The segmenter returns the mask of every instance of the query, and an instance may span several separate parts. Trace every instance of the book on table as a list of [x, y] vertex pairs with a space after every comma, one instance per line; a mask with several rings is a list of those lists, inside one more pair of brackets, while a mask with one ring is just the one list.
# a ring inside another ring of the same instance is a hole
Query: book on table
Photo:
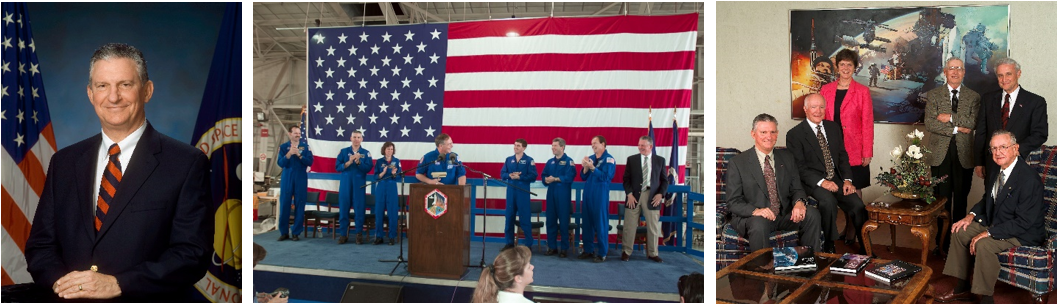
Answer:
[[869, 262], [869, 256], [849, 253], [845, 253], [830, 266], [830, 273], [843, 275], [856, 276]]
[[773, 249], [774, 263], [774, 272], [797, 272], [812, 271], [817, 268], [816, 262], [814, 258], [813, 251], [807, 247], [777, 247]]
[[912, 276], [921, 270], [919, 266], [900, 260], [895, 260], [879, 266], [871, 270], [866, 271], [865, 275], [873, 279], [886, 283], [890, 283]]

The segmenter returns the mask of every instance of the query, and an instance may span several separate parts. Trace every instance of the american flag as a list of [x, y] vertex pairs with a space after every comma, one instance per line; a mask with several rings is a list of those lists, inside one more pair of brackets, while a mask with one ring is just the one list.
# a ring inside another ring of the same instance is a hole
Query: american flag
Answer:
[[2, 101], [0, 143], [3, 147], [2, 160], [2, 223], [2, 285], [32, 282], [32, 278], [26, 270], [27, 265], [23, 253], [39, 198], [44, 186], [50, 158], [56, 152], [56, 144], [48, 110], [39, 62], [35, 50], [36, 46], [31, 34], [30, 23], [27, 17], [25, 4], [4, 2], [2, 6], [3, 35], [0, 39], [2, 51]]
[[[312, 29], [308, 31], [308, 120], [305, 132], [316, 159], [310, 170], [315, 173], [335, 173], [335, 159], [340, 149], [348, 146], [351, 131], [363, 131], [365, 148], [377, 154], [384, 141], [396, 142], [396, 155], [402, 160], [404, 169], [411, 169], [426, 152], [436, 149], [432, 139], [443, 132], [452, 136], [455, 150], [467, 166], [498, 176], [505, 157], [512, 155], [514, 139], [523, 138], [529, 142], [526, 154], [542, 162], [550, 159], [552, 138], [561, 137], [567, 141], [567, 154], [577, 160], [592, 153], [589, 142], [598, 133], [607, 139], [609, 152], [623, 163], [625, 157], [637, 153], [637, 139], [645, 133], [643, 114], [653, 107], [658, 118], [679, 118], [679, 139], [670, 138], [671, 129], [660, 129], [660, 153], [669, 157], [671, 144], [678, 142], [680, 165], [685, 164], [695, 53], [697, 14], [665, 16], [622, 16], [574, 18], [543, 18], [409, 25]], [[310, 175], [309, 188], [316, 191], [335, 191], [338, 185], [334, 177]], [[625, 165], [619, 165], [614, 180], [619, 182]], [[480, 177], [469, 172], [468, 178]]]

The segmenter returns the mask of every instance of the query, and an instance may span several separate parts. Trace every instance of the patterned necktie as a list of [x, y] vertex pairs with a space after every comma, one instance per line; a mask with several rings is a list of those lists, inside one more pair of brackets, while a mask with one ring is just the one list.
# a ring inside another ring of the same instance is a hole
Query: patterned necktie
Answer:
[[1005, 101], [1001, 111], [1002, 114], [1001, 119], [1002, 123], [1002, 127], [1004, 130], [1007, 126], [1009, 117], [1010, 105], [1010, 95], [1007, 93], [1005, 96]]
[[995, 192], [995, 197], [996, 205], [999, 200], [1000, 195], [1001, 197], [1002, 188], [1005, 182], [1005, 176], [1004, 171], [1000, 171], [997, 182], [996, 181]]
[[116, 188], [119, 184], [122, 178], [121, 163], [118, 158], [121, 152], [117, 142], [109, 147], [108, 154], [108, 162], [104, 171], [98, 195], [94, 224], [97, 232], [101, 229], [102, 223], [109, 210], [110, 204], [115, 196]]
[[820, 146], [823, 152], [826, 169], [826, 180], [832, 180], [835, 175], [835, 170], [834, 163], [831, 157], [831, 152], [829, 149], [828, 144], [825, 138], [822, 129], [824, 123], [817, 125], [817, 139]]
[[647, 156], [643, 157], [642, 172], [643, 179], [642, 184], [642, 190], [646, 190], [649, 187], [650, 183], [648, 159]]
[[780, 209], [780, 203], [778, 195], [777, 186], [775, 178], [775, 173], [773, 168], [771, 165], [771, 160], [770, 155], [766, 155], [765, 159], [764, 168], [764, 175], [767, 186], [768, 193], [770, 200], [770, 209], [776, 217], [779, 213]]
[[952, 95], [952, 111], [955, 113], [957, 113], [958, 105], [958, 89], [957, 91], [956, 89], [951, 91]]

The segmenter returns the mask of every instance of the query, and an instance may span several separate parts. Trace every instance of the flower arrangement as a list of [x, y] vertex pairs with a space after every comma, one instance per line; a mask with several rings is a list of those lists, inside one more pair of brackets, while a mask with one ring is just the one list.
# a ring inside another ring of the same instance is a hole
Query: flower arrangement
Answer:
[[878, 184], [891, 188], [893, 195], [906, 199], [922, 199], [931, 204], [936, 200], [932, 190], [936, 185], [945, 181], [948, 176], [932, 177], [929, 172], [929, 167], [922, 158], [930, 151], [920, 146], [924, 133], [916, 129], [906, 136], [911, 139], [911, 143], [904, 152], [902, 146], [898, 146], [890, 152], [894, 166], [887, 172], [881, 167], [881, 173], [876, 176]]

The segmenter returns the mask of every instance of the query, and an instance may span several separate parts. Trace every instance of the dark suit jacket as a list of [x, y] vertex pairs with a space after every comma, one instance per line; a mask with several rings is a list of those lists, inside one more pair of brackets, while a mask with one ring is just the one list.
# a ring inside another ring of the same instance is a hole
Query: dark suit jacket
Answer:
[[[786, 138], [789, 151], [793, 153], [805, 191], [811, 191], [818, 186], [818, 181], [824, 179], [827, 171], [823, 152], [816, 136], [816, 132], [807, 121], [803, 121], [788, 131]], [[824, 120], [822, 122], [826, 139], [828, 143], [834, 166], [835, 176], [832, 181], [836, 182], [852, 178], [852, 174], [847, 153], [845, 147], [842, 131], [836, 122]]]
[[138, 142], [99, 232], [94, 229], [92, 200], [97, 196], [99, 187], [95, 186], [97, 157], [102, 138], [99, 134], [60, 150], [52, 157], [45, 186], [38, 205], [25, 251], [29, 271], [36, 284], [49, 286], [69, 272], [88, 269], [95, 264], [101, 273], [115, 276], [122, 291], [121, 301], [158, 301], [187, 300], [194, 283], [204, 276], [211, 257], [210, 237], [213, 213], [207, 211], [210, 201], [209, 164], [205, 154], [187, 144], [160, 134], [149, 123]]
[[1041, 177], [1019, 157], [1013, 170], [1005, 183], [996, 203], [994, 198], [990, 196], [999, 173], [990, 174], [988, 178], [992, 184], [985, 193], [982, 200], [975, 205], [970, 211], [976, 214], [973, 220], [988, 227], [990, 233], [993, 238], [1000, 239], [1017, 238], [1023, 246], [1038, 246], [1042, 244], [1046, 237], [1044, 217], [1047, 209], [1043, 199], [1044, 188]]
[[[1014, 134], [1019, 145], [1019, 150], [1021, 158], [1027, 158], [1030, 152], [1039, 148], [1047, 140], [1049, 133], [1049, 128], [1046, 103], [1044, 98], [1033, 93], [1021, 87], [1015, 102], [1011, 101], [1011, 111], [1006, 129]], [[981, 109], [978, 116], [975, 132], [974, 155], [976, 166], [985, 166], [989, 169], [996, 166], [992, 160], [989, 150], [991, 134], [997, 130], [1002, 129], [1001, 118], [1001, 109], [1004, 92], [1000, 90], [984, 95], [981, 101]]]
[[[635, 199], [640, 199], [641, 194], [642, 176], [642, 157], [639, 153], [628, 157], [625, 171], [623, 177], [623, 186], [626, 194], [633, 194]], [[657, 155], [652, 155], [651, 162], [650, 186], [649, 191], [650, 195], [662, 194], [666, 193], [669, 183], [667, 179], [667, 172], [665, 159]], [[650, 209], [654, 210], [659, 209], [659, 206], [651, 206], [651, 198], [649, 204]]]
[[[731, 158], [728, 168], [726, 182], [726, 194], [729, 210], [737, 216], [746, 218], [752, 216], [752, 212], [756, 209], [769, 207], [769, 197], [763, 172], [754, 147]], [[800, 184], [796, 163], [792, 153], [782, 149], [774, 149], [772, 155], [775, 155], [774, 167], [779, 198], [781, 207], [780, 215], [788, 215], [794, 206], [796, 200], [805, 199], [806, 195]]]

